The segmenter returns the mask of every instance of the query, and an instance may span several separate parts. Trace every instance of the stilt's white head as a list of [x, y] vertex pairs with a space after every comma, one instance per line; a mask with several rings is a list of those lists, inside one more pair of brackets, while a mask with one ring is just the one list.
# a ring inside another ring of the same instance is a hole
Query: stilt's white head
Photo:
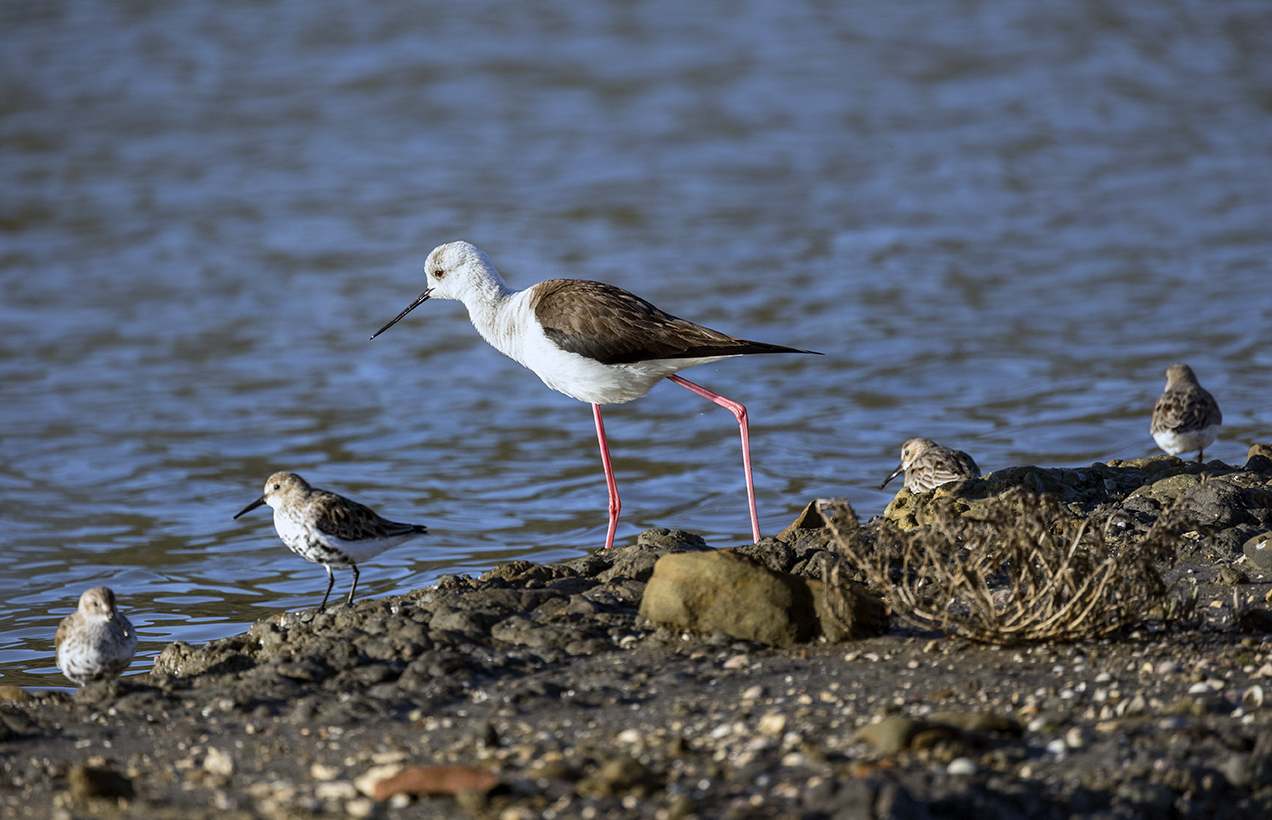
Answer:
[[463, 241], [456, 241], [441, 245], [433, 250], [426, 259], [425, 270], [430, 298], [463, 300], [467, 294], [489, 286], [492, 281], [502, 286], [504, 282], [485, 253], [470, 243]]
[[467, 304], [474, 300], [481, 301], [491, 301], [508, 288], [485, 253], [470, 243], [463, 241], [455, 241], [438, 246], [428, 256], [425, 263], [425, 271], [428, 287], [413, 303], [371, 337], [373, 339], [388, 329], [425, 301], [431, 298], [463, 301]]

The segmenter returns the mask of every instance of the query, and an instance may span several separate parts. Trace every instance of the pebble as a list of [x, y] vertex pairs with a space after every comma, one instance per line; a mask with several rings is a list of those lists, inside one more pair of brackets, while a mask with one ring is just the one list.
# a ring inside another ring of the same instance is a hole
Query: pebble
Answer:
[[1118, 717], [1130, 717], [1142, 714], [1147, 711], [1147, 701], [1142, 693], [1138, 693], [1129, 700], [1124, 700], [1117, 705], [1115, 712]]
[[234, 773], [235, 765], [232, 756], [214, 747], [208, 749], [203, 762], [203, 769], [211, 774], [228, 777]]
[[770, 712], [761, 717], [757, 725], [758, 731], [764, 735], [776, 737], [782, 735], [785, 729], [787, 720], [786, 716], [780, 713]]
[[1220, 691], [1225, 687], [1226, 682], [1220, 679], [1207, 679], [1196, 683], [1189, 687], [1187, 694], [1206, 694]]
[[715, 727], [709, 734], [709, 738], [713, 740], [719, 740], [733, 734], [733, 725], [730, 723], [724, 723]]
[[962, 776], [972, 775], [978, 773], [978, 766], [973, 760], [967, 757], [958, 757], [951, 761], [947, 766], [946, 772], [951, 775]]
[[327, 801], [348, 800], [358, 797], [358, 791], [354, 784], [348, 781], [336, 781], [332, 782], [321, 782], [317, 784], [314, 790], [315, 795], [318, 799]]
[[390, 779], [401, 772], [404, 767], [398, 764], [384, 764], [374, 766], [353, 781], [355, 786], [363, 795], [370, 797], [374, 795], [376, 785], [381, 781]]
[[1262, 532], [1248, 539], [1243, 546], [1243, 553], [1253, 566], [1259, 569], [1266, 570], [1272, 569], [1272, 532]]

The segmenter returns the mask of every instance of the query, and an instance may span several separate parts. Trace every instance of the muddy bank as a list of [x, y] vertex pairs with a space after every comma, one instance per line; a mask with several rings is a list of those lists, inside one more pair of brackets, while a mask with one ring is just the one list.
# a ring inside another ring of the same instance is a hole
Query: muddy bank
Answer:
[[[1114, 515], [1112, 529], [1129, 550], [1165, 508], [1191, 505], [1200, 524], [1184, 536], [1174, 576], [1197, 579], [1202, 620], [1194, 630], [1135, 631], [1098, 641], [999, 649], [911, 629], [894, 615], [888, 635], [833, 644], [821, 638], [779, 649], [727, 636], [670, 629], [640, 617], [640, 604], [657, 559], [668, 552], [700, 552], [711, 548], [691, 533], [649, 530], [636, 543], [561, 564], [507, 563], [477, 578], [447, 577], [432, 588], [325, 612], [280, 613], [238, 636], [200, 646], [170, 645], [150, 673], [65, 694], [45, 693], [0, 703], [0, 812], [3, 816], [308, 817], [328, 814], [385, 817], [948, 817], [982, 813], [997, 817], [1241, 817], [1272, 816], [1272, 703], [1263, 705], [1272, 659], [1259, 604], [1272, 586], [1243, 550], [1271, 525], [1272, 461], [1256, 452], [1243, 467], [1160, 458], [1067, 470], [1017, 468], [918, 498], [903, 491], [885, 515], [917, 525], [927, 503], [977, 504], [1015, 485], [1057, 494], [1078, 515]], [[373, 798], [375, 784], [406, 765], [456, 765], [494, 774], [498, 782], [443, 796]], [[772, 569], [815, 580], [832, 539], [822, 527], [804, 526], [739, 550]]]

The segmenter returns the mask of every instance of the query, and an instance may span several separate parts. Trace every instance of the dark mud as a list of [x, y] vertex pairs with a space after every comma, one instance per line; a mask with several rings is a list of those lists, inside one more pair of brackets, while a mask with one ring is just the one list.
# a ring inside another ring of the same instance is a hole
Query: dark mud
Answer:
[[[386, 817], [597, 818], [1222, 817], [1272, 816], [1272, 705], [1262, 701], [1272, 673], [1272, 619], [1262, 608], [1272, 576], [1242, 553], [1272, 522], [1272, 461], [1255, 453], [1243, 468], [1162, 458], [1065, 471], [1022, 468], [953, 490], [970, 507], [1009, 484], [1054, 493], [1081, 514], [1116, 514], [1128, 549], [1167, 506], [1189, 506], [1202, 525], [1184, 536], [1173, 577], [1197, 583], [1204, 617], [1196, 628], [1136, 632], [1087, 643], [994, 648], [907, 628], [895, 615], [887, 636], [835, 644], [820, 640], [780, 651], [726, 636], [679, 633], [641, 619], [637, 611], [656, 558], [668, 552], [708, 549], [697, 536], [662, 530], [645, 532], [637, 543], [556, 565], [506, 563], [478, 578], [448, 577], [430, 589], [325, 612], [282, 613], [237, 636], [202, 646], [170, 645], [151, 673], [66, 694], [9, 692], [0, 706], [0, 817]], [[372, 799], [374, 784], [404, 765], [465, 764], [497, 775], [496, 788], [436, 797]], [[807, 527], [741, 550], [776, 570], [816, 576], [829, 534]], [[895, 521], [924, 501], [902, 492], [887, 514]]]

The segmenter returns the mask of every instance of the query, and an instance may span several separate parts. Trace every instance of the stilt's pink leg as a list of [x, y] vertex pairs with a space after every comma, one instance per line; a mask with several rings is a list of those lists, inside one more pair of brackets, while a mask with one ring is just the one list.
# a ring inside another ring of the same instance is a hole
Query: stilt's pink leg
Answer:
[[617, 524], [621, 507], [621, 502], [618, 494], [599, 404], [593, 403], [594, 417], [599, 441], [609, 497], [609, 521], [605, 547], [609, 550], [613, 545]]
[[761, 538], [753, 482], [753, 477], [749, 446], [749, 434], [746, 408], [742, 405], [712, 392], [673, 373], [666, 379], [680, 385], [730, 411], [736, 418], [740, 427], [747, 492], [754, 540], [758, 542]]

